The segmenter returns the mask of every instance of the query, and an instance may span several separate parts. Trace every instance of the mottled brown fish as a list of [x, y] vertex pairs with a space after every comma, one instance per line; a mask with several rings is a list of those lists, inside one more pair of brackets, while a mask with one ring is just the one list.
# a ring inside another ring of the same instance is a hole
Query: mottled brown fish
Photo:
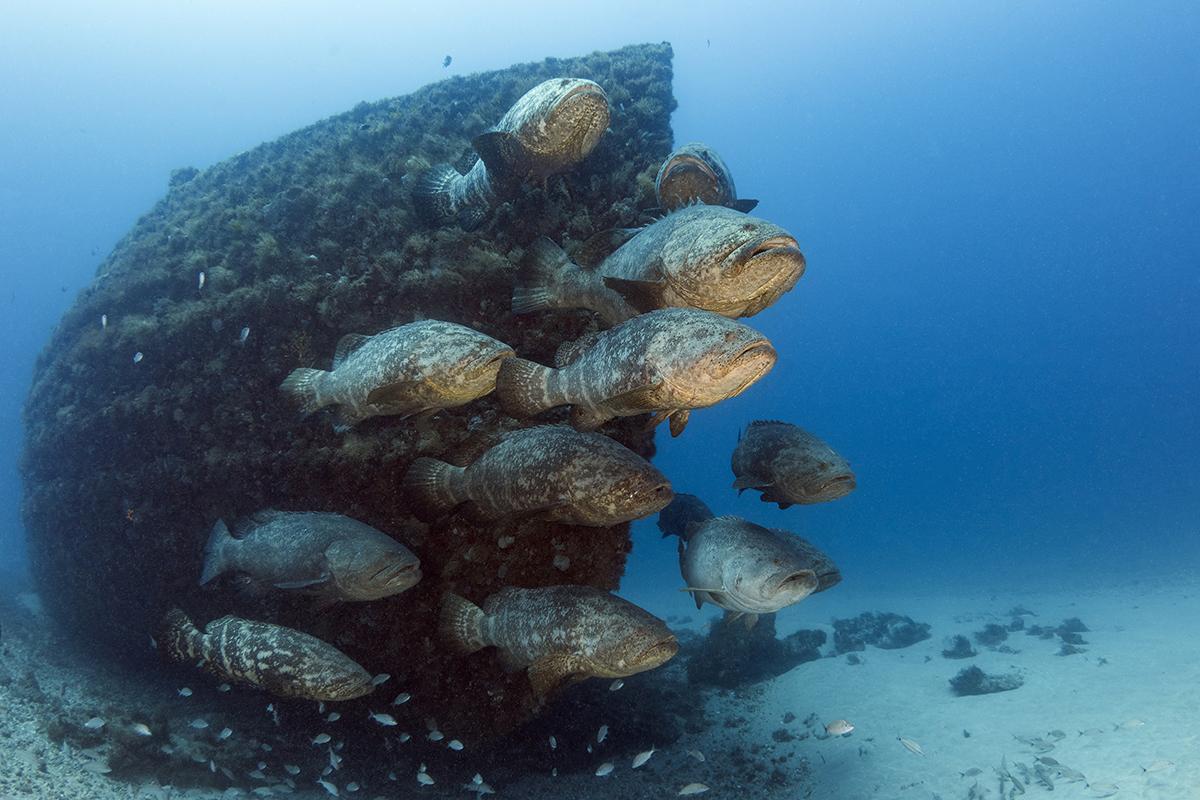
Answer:
[[513, 294], [513, 313], [529, 313], [554, 308], [585, 308], [597, 313], [611, 326], [645, 312], [665, 308], [695, 308], [734, 318], [756, 315], [796, 285], [807, 265], [795, 239], [784, 228], [721, 206], [695, 205], [675, 211], [641, 229], [603, 232], [590, 239], [576, 255], [582, 264], [573, 263], [562, 249], [545, 237], [534, 241], [523, 256]]
[[749, 615], [751, 624], [757, 615], [771, 613], [798, 602], [815, 592], [824, 591], [841, 581], [840, 572], [829, 558], [809, 542], [788, 531], [767, 528], [733, 516], [719, 516], [700, 522], [690, 521], [685, 530], [663, 528], [663, 536], [678, 535], [680, 570], [686, 586], [684, 590], [691, 593], [698, 609], [706, 601], [739, 615]]
[[697, 203], [712, 205], [725, 206], [744, 213], [753, 210], [758, 204], [758, 200], [738, 198], [732, 176], [724, 161], [716, 151], [703, 143], [693, 142], [682, 146], [673, 151], [663, 163], [657, 175], [655, 189], [659, 208], [670, 211]]
[[493, 128], [474, 138], [471, 143], [480, 158], [465, 176], [448, 164], [435, 165], [416, 185], [412, 198], [416, 210], [428, 223], [440, 226], [457, 222], [466, 230], [476, 227], [493, 207], [514, 195], [523, 183], [543, 180], [548, 176], [563, 172], [586, 157], [594, 148], [609, 125], [611, 109], [603, 89], [593, 81], [576, 78], [557, 78], [538, 84], [519, 99]]
[[445, 512], [465, 503], [472, 513], [486, 519], [535, 513], [550, 521], [589, 526], [610, 526], [651, 515], [666, 506], [674, 496], [667, 478], [647, 461], [607, 436], [595, 433], [583, 433], [564, 426], [541, 426], [512, 432], [464, 468], [431, 458], [418, 458], [406, 474], [404, 486], [422, 507], [433, 512]]
[[497, 376], [496, 392], [507, 412], [518, 418], [528, 418], [560, 405], [572, 405], [571, 422], [580, 430], [593, 430], [613, 418], [654, 412], [656, 424], [669, 417], [672, 436], [682, 434], [691, 410], [706, 407], [738, 395], [772, 369], [777, 355], [767, 338], [746, 325], [704, 311], [673, 308], [640, 315], [616, 327], [559, 348], [555, 369], [517, 358], [505, 360]]
[[848, 462], [821, 439], [791, 423], [761, 420], [752, 422], [740, 437], [732, 456], [732, 468], [735, 478], [733, 486], [740, 493], [747, 489], [760, 489], [762, 502], [777, 503], [783, 510], [794, 504], [812, 504], [834, 500], [845, 496], [856, 488], [856, 479]]
[[200, 583], [204, 585], [224, 574], [233, 574], [255, 586], [297, 591], [318, 596], [327, 601], [370, 601], [397, 594], [415, 585], [421, 579], [420, 560], [405, 546], [382, 532], [361, 522], [336, 513], [292, 512], [267, 509], [237, 521], [233, 534], [222, 520], [215, 522], [206, 550]]
[[471, 653], [486, 647], [497, 647], [505, 664], [526, 668], [535, 696], [543, 697], [562, 685], [591, 677], [624, 677], [660, 666], [676, 654], [679, 644], [664, 622], [629, 602], [604, 591], [585, 586], [552, 586], [528, 589], [507, 587], [487, 598], [481, 608], [456, 595], [448, 594], [443, 604], [440, 627], [444, 640], [461, 653]]
[[180, 609], [173, 609], [165, 616], [159, 640], [167, 654], [175, 661], [198, 665], [222, 679], [260, 688], [274, 695], [329, 702], [348, 700], [366, 695], [374, 689], [370, 675], [359, 665], [336, 648], [306, 633], [277, 625], [227, 616], [209, 622], [202, 632]]
[[328, 406], [337, 406], [336, 430], [343, 431], [370, 417], [383, 415], [412, 416], [460, 406], [492, 392], [500, 363], [515, 354], [508, 345], [465, 326], [439, 320], [424, 320], [396, 327], [372, 336], [349, 334], [339, 341], [330, 371], [307, 368], [294, 369], [280, 387], [307, 414]]

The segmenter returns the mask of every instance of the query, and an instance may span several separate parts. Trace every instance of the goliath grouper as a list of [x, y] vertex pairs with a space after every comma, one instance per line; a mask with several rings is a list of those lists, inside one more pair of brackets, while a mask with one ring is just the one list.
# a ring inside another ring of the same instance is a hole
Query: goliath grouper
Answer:
[[496, 392], [505, 410], [516, 418], [527, 418], [561, 405], [572, 404], [571, 422], [580, 430], [593, 430], [613, 418], [656, 411], [655, 424], [669, 417], [672, 436], [678, 436], [685, 428], [691, 409], [704, 408], [739, 394], [772, 369], [777, 355], [770, 342], [760, 333], [745, 325], [701, 310], [672, 308], [637, 316], [613, 328], [560, 347], [554, 369], [518, 357], [505, 360], [497, 376]]
[[721, 206], [693, 205], [671, 213], [641, 229], [605, 231], [590, 238], [576, 254], [579, 264], [572, 262], [561, 248], [545, 237], [535, 240], [527, 249], [520, 264], [512, 305], [514, 313], [529, 313], [552, 308], [585, 308], [598, 313], [608, 325], [615, 325], [636, 315], [661, 308], [679, 307], [701, 309], [732, 318], [754, 316], [794, 287], [807, 265], [795, 239], [784, 228]]
[[760, 489], [762, 502], [777, 503], [783, 510], [794, 504], [814, 504], [844, 497], [856, 488], [856, 479], [847, 461], [822, 440], [797, 426], [786, 422], [753, 421], [741, 437], [732, 455], [732, 469], [735, 476], [733, 487], [740, 492], [749, 489]]
[[599, 589], [581, 586], [552, 586], [528, 589], [507, 587], [488, 597], [481, 608], [456, 595], [448, 593], [443, 604], [440, 625], [442, 638], [464, 655], [491, 646], [497, 647], [506, 666], [526, 667], [535, 697], [541, 698], [562, 685], [591, 677], [620, 678], [658, 667], [676, 654], [679, 644], [664, 622], [629, 602]]
[[429, 223], [440, 226], [457, 221], [465, 230], [475, 228], [493, 207], [513, 195], [522, 183], [543, 180], [551, 175], [566, 171], [589, 154], [609, 125], [610, 107], [603, 89], [593, 81], [574, 78], [557, 78], [538, 84], [519, 99], [492, 129], [474, 138], [471, 143], [480, 158], [465, 176], [447, 164], [435, 165], [416, 185], [412, 198], [416, 210]]
[[655, 189], [659, 208], [669, 211], [697, 203], [725, 206], [741, 212], [749, 212], [757, 206], [758, 201], [751, 199], [738, 199], [732, 176], [723, 159], [711, 148], [704, 144], [696, 142], [683, 145], [671, 153], [662, 165], [657, 175]]
[[461, 406], [493, 391], [500, 362], [515, 354], [509, 346], [468, 327], [438, 320], [423, 320], [396, 327], [372, 336], [347, 334], [337, 344], [331, 371], [307, 368], [295, 369], [279, 387], [308, 414], [332, 404], [338, 407], [336, 430], [343, 431], [368, 418], [381, 415], [411, 416]]
[[595, 433], [583, 433], [564, 426], [543, 426], [513, 431], [464, 468], [431, 458], [418, 458], [409, 469], [404, 481], [406, 489], [424, 509], [443, 513], [463, 504], [483, 520], [534, 513], [543, 519], [570, 524], [607, 527], [659, 512], [674, 496], [666, 477], [643, 458], [607, 436]]
[[422, 578], [419, 559], [406, 547], [382, 532], [357, 520], [335, 513], [275, 511], [268, 508], [236, 523], [234, 535], [221, 519], [215, 523], [207, 546], [200, 583], [207, 584], [222, 574], [233, 573], [255, 586], [291, 590], [319, 596], [327, 602], [350, 601], [370, 601], [397, 594], [414, 586]]
[[[664, 536], [680, 536], [679, 557], [682, 577], [698, 608], [706, 601], [741, 616], [746, 614], [751, 625], [760, 614], [772, 613], [802, 600], [812, 593], [826, 590], [841, 581], [840, 571], [827, 556], [807, 541], [787, 531], [766, 528], [733, 516], [720, 516], [700, 521], [694, 517], [681, 529], [660, 524]], [[674, 515], [681, 521], [694, 512], [690, 508], [687, 515]], [[676, 502], [685, 502], [690, 495], [680, 495]]]
[[348, 700], [366, 695], [374, 689], [371, 677], [360, 665], [332, 646], [308, 634], [285, 627], [228, 616], [209, 622], [203, 631], [199, 630], [183, 611], [174, 608], [165, 616], [159, 639], [166, 654], [177, 662], [197, 665], [224, 680], [256, 687], [278, 696], [330, 702]]

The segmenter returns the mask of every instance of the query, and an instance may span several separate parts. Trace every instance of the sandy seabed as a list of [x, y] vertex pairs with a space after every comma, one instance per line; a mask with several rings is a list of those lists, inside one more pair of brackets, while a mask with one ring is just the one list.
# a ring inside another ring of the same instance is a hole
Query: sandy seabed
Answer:
[[[896, 651], [868, 647], [852, 665], [843, 654], [804, 664], [778, 678], [741, 691], [704, 693], [711, 727], [662, 749], [640, 770], [615, 757], [612, 774], [530, 775], [515, 784], [494, 786], [498, 796], [533, 798], [603, 797], [615, 800], [670, 797], [693, 780], [713, 787], [704, 797], [951, 799], [1010, 797], [1011, 782], [1001, 796], [997, 769], [1003, 760], [1014, 776], [1041, 756], [1084, 775], [1084, 780], [1054, 779], [1052, 788], [1021, 780], [1026, 797], [1198, 800], [1200, 791], [1200, 580], [1190, 576], [1140, 579], [1103, 587], [981, 593], [924, 591], [873, 593], [842, 587], [780, 614], [780, 633], [864, 611], [891, 611], [932, 625], [932, 638]], [[95, 707], [136, 707], [145, 688], [93, 663], [59, 639], [28, 594], [0, 601], [3, 661], [0, 665], [0, 798], [252, 798], [251, 789], [165, 788], [155, 784], [130, 785], [105, 776], [101, 754], [50, 742], [45, 731], [49, 714], [88, 715]], [[1007, 624], [1016, 605], [1032, 611], [1025, 624], [1053, 626], [1076, 616], [1088, 626], [1083, 653], [1058, 656], [1060, 642], [1013, 631], [1004, 643], [1013, 653], [976, 645], [977, 657], [951, 661], [940, 654], [949, 636], [970, 635], [990, 622]], [[947, 680], [971, 664], [991, 673], [1017, 673], [1025, 682], [1018, 690], [989, 695], [956, 697]], [[732, 759], [748, 753], [775, 766], [782, 779], [777, 789], [740, 790]], [[444, 794], [447, 788], [466, 798], [459, 775], [435, 789], [419, 787], [407, 774], [398, 782], [340, 796], [401, 798]], [[256, 796], [328, 797], [318, 786], [277, 786]], [[681, 613], [684, 603], [665, 593], [658, 598], [636, 598], [659, 614]], [[824, 737], [823, 724], [840, 717], [851, 721], [856, 729], [846, 737]], [[925, 755], [910, 753], [897, 737], [918, 743]], [[1054, 746], [1039, 751], [1024, 741], [1037, 739]], [[597, 766], [606, 760], [597, 748]]]

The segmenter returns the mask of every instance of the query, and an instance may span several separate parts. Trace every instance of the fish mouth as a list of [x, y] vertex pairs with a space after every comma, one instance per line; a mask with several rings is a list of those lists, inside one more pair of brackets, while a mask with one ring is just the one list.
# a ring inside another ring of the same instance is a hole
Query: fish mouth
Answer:
[[798, 243], [792, 236], [778, 236], [769, 238], [752, 246], [749, 255], [749, 260], [762, 255], [779, 253], [799, 257], [802, 262], [803, 257], [799, 249]]
[[745, 345], [732, 359], [731, 373], [737, 373], [742, 375], [742, 380], [732, 396], [739, 394], [759, 379], [772, 368], [777, 359], [777, 352], [768, 340], [762, 339]]
[[498, 352], [492, 351], [483, 354], [475, 359], [470, 369], [471, 374], [480, 377], [489, 377], [494, 378], [498, 372], [502, 362], [509, 358], [515, 357], [515, 352], [511, 349], [504, 349]]
[[820, 486], [817, 493], [819, 496], [826, 497], [833, 499], [842, 497], [848, 494], [856, 488], [856, 477], [852, 474], [843, 474], [835, 477], [827, 481]]
[[370, 581], [376, 584], [380, 584], [391, 587], [398, 587], [408, 588], [418, 583], [423, 576], [421, 571], [419, 562], [406, 562], [402, 563], [384, 565], [372, 575]]
[[597, 83], [590, 81], [581, 81], [564, 93], [559, 102], [563, 102], [581, 95], [590, 95], [603, 100], [607, 105], [608, 101], [607, 96], [602, 87]]
[[799, 599], [805, 597], [817, 590], [820, 583], [815, 571], [806, 569], [797, 571], [783, 577], [776, 586], [776, 594], [796, 595]]
[[677, 173], [684, 173], [690, 171], [697, 171], [714, 184], [719, 184], [720, 180], [711, 166], [702, 159], [689, 155], [679, 155], [674, 158], [664, 171], [663, 177], [664, 181], [670, 180]]
[[679, 651], [679, 643], [674, 635], [669, 635], [653, 644], [640, 653], [635, 663], [645, 669], [649, 669], [661, 665], [673, 657]]

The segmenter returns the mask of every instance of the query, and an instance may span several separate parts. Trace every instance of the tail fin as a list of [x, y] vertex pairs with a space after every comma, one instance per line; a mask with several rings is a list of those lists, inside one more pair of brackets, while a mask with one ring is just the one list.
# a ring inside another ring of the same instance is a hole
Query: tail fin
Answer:
[[658, 526], [664, 538], [672, 535], [677, 536], [686, 541], [693, 525], [711, 519], [714, 515], [705, 503], [693, 494], [677, 493], [673, 501], [659, 513]]
[[199, 580], [200, 585], [206, 585], [219, 576], [225, 569], [225, 545], [234, 539], [223, 520], [218, 519], [214, 525], [204, 551], [204, 558], [201, 576]]
[[328, 404], [320, 399], [319, 394], [320, 385], [324, 378], [329, 373], [323, 370], [308, 368], [299, 368], [292, 371], [280, 386], [281, 391], [300, 407], [304, 414], [312, 413]]
[[548, 238], [542, 237], [530, 244], [523, 257], [518, 270], [512, 298], [512, 311], [516, 314], [525, 314], [564, 306], [561, 288], [562, 282], [567, 273], [578, 268], [570, 260], [564, 250]]
[[464, 598], [448, 592], [444, 597], [439, 620], [439, 633], [444, 642], [461, 654], [469, 654], [488, 646], [483, 636], [482, 624], [486, 616], [482, 609]]
[[157, 639], [160, 651], [165, 653], [173, 660], [179, 662], [193, 662], [201, 656], [201, 642], [203, 634], [183, 611], [173, 607], [163, 618]]
[[457, 496], [454, 490], [455, 478], [463, 472], [462, 468], [433, 458], [421, 457], [413, 462], [404, 477], [402, 485], [413, 499], [426, 510], [437, 512], [449, 511], [467, 499]]
[[450, 190], [455, 181], [462, 179], [462, 175], [449, 164], [440, 164], [433, 167], [417, 181], [412, 193], [412, 201], [415, 209], [422, 220], [427, 224], [439, 227], [454, 223], [457, 219], [456, 212]]
[[548, 396], [547, 381], [553, 370], [531, 361], [514, 357], [506, 359], [502, 362], [497, 375], [495, 392], [502, 406], [509, 415], [519, 419], [532, 417], [556, 405]]

